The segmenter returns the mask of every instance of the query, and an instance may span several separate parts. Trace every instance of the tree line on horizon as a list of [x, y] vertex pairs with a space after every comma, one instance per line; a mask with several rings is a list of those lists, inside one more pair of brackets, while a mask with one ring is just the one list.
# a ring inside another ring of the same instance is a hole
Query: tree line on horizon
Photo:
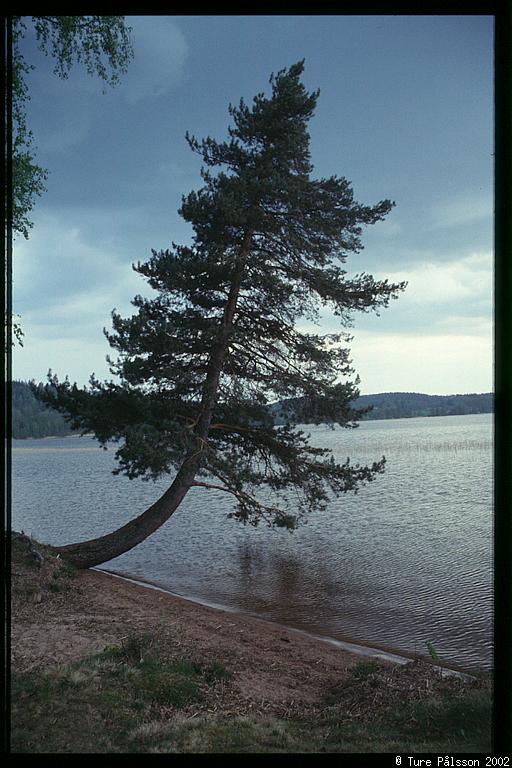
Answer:
[[419, 393], [402, 392], [361, 395], [354, 403], [354, 407], [363, 408], [369, 405], [372, 406], [372, 410], [361, 418], [371, 420], [401, 418], [440, 416], [490, 413], [494, 411], [494, 393], [439, 395], [431, 395]]
[[[420, 393], [398, 392], [363, 395], [353, 402], [353, 407], [359, 409], [371, 406], [372, 410], [362, 416], [362, 420], [371, 420], [435, 416], [474, 414], [494, 412], [494, 393], [442, 395], [429, 395]], [[40, 438], [54, 436], [66, 436], [74, 433], [69, 424], [61, 414], [38, 401], [34, 396], [28, 383], [23, 381], [14, 381], [12, 389], [13, 394], [12, 405], [12, 435], [13, 439]], [[272, 405], [274, 412], [280, 411], [281, 402]]]
[[12, 435], [13, 439], [40, 438], [52, 436], [63, 436], [72, 434], [71, 427], [61, 414], [39, 402], [33, 394], [28, 383], [23, 381], [12, 381]]

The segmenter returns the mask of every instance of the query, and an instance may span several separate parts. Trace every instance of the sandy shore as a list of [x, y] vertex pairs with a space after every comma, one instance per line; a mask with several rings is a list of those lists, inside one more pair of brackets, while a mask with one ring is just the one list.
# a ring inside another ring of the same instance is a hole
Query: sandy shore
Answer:
[[[459, 679], [442, 675], [429, 664], [415, 663], [398, 664], [381, 658], [368, 664], [369, 658], [295, 630], [251, 616], [201, 604], [100, 570], [74, 571], [42, 545], [37, 545], [41, 558], [32, 557], [26, 538], [18, 537], [13, 546], [11, 598], [11, 670], [16, 692], [13, 713], [15, 751], [56, 752], [83, 751], [155, 751], [159, 752], [232, 751], [359, 751], [397, 751], [415, 732], [419, 752], [455, 743], [448, 732], [440, 743], [437, 726], [417, 720], [416, 705], [448, 708], [480, 706], [484, 725], [474, 738], [488, 741], [486, 714], [490, 705], [485, 681]], [[176, 678], [169, 689], [170, 671], [187, 662], [187, 679]], [[182, 703], [161, 696], [178, 695], [185, 684], [191, 699]], [[397, 734], [397, 707], [406, 719], [403, 735]], [[456, 737], [464, 749], [473, 740], [471, 734]], [[374, 730], [375, 718], [385, 725], [382, 733]]]
[[[34, 591], [31, 599], [27, 599], [27, 590], [13, 589], [12, 620], [12, 668], [18, 671], [49, 667], [79, 659], [85, 655], [103, 650], [105, 646], [119, 644], [130, 635], [157, 635], [159, 640], [205, 660], [214, 658], [229, 666], [241, 696], [256, 701], [288, 703], [319, 701], [327, 685], [332, 685], [345, 679], [348, 670], [363, 659], [359, 655], [285, 628], [248, 616], [213, 608], [124, 580], [100, 571], [87, 570], [70, 579], [64, 592], [42, 589]], [[19, 579], [26, 583], [27, 575], [15, 571], [13, 575], [13, 587]]]

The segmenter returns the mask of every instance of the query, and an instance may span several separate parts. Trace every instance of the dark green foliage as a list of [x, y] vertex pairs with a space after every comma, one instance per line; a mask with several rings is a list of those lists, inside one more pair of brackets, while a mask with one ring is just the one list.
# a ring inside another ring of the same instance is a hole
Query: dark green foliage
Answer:
[[62, 415], [38, 401], [32, 391], [29, 384], [21, 381], [13, 381], [12, 386], [12, 435], [13, 439], [28, 438], [40, 438], [50, 436], [62, 436], [71, 434], [71, 429]]
[[493, 393], [475, 394], [459, 394], [442, 396], [400, 392], [402, 393], [386, 393], [362, 396], [355, 401], [354, 406], [358, 408], [372, 407], [371, 411], [364, 416], [365, 419], [379, 419], [428, 416], [460, 415], [478, 413], [491, 413], [494, 409], [494, 397]]
[[21, 43], [26, 31], [26, 24], [22, 17], [13, 17], [12, 22], [12, 157], [12, 232], [23, 234], [26, 239], [32, 224], [28, 217], [34, 205], [36, 196], [41, 196], [46, 189], [44, 184], [47, 178], [47, 171], [34, 162], [33, 133], [28, 129], [26, 117], [26, 104], [30, 99], [26, 78], [33, 67], [26, 62], [20, 50]]
[[[494, 397], [493, 393], [436, 396], [418, 393], [396, 392], [365, 395], [359, 397], [351, 403], [350, 407], [357, 409], [361, 414], [360, 418], [366, 420], [392, 419], [425, 416], [438, 416], [489, 413], [494, 412]], [[298, 416], [304, 413], [310, 404], [300, 399], [292, 401], [273, 403], [271, 408], [275, 415], [276, 423], [283, 424], [286, 419], [286, 415], [290, 410]], [[327, 422], [334, 420], [326, 418]]]
[[[349, 181], [339, 176], [312, 180], [307, 124], [315, 109], [319, 92], [308, 93], [302, 83], [303, 61], [271, 77], [271, 95], [257, 94], [251, 108], [243, 102], [229, 110], [233, 121], [227, 141], [187, 139], [192, 150], [203, 157], [202, 188], [183, 197], [180, 214], [194, 228], [193, 244], [153, 252], [148, 261], [133, 267], [157, 292], [156, 298], [134, 297], [135, 315], [126, 319], [112, 312], [113, 331], [105, 333], [118, 358], [108, 361], [120, 383], [92, 380], [85, 390], [50, 375], [48, 391], [37, 396], [70, 417], [73, 428], [94, 433], [100, 441], [119, 440], [117, 471], [135, 477], [153, 478], [179, 470], [176, 482], [220, 488], [237, 499], [235, 518], [255, 525], [263, 518], [268, 524], [293, 528], [310, 511], [323, 508], [331, 495], [354, 491], [384, 469], [384, 458], [368, 467], [335, 464], [329, 450], [313, 448], [296, 423], [330, 421], [352, 429], [361, 415], [349, 406], [359, 395], [346, 343], [351, 339], [346, 333], [319, 335], [298, 330], [301, 320], [316, 321], [323, 304], [339, 316], [341, 327], [349, 327], [354, 311], [368, 312], [386, 306], [404, 287], [361, 274], [349, 279], [342, 265], [350, 254], [360, 252], [362, 227], [382, 220], [394, 205], [389, 199], [367, 207], [355, 201]], [[302, 398], [307, 405], [300, 414], [289, 412], [287, 422], [278, 427], [268, 404], [284, 398]], [[254, 495], [264, 487], [263, 497]]]
[[[371, 406], [372, 410], [362, 414], [361, 418], [366, 420], [426, 416], [451, 415], [493, 412], [493, 393], [441, 396], [436, 396], [414, 393], [383, 393], [379, 394], [361, 396], [351, 405], [361, 411]], [[74, 433], [63, 416], [54, 410], [43, 405], [34, 395], [28, 383], [16, 380], [12, 385], [13, 389], [13, 422], [12, 435], [13, 439], [26, 438], [40, 438], [50, 436], [64, 436]], [[269, 406], [276, 424], [284, 424], [285, 420], [281, 414], [283, 404], [279, 402]]]
[[352, 668], [351, 673], [355, 678], [365, 678], [373, 674], [378, 671], [378, 664], [375, 660], [371, 659], [370, 660], [360, 661]]

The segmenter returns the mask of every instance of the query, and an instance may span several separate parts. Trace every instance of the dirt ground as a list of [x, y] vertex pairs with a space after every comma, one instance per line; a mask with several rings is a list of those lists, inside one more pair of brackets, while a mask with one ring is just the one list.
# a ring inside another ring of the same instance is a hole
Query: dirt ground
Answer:
[[[11, 642], [12, 670], [20, 672], [50, 667], [79, 659], [86, 655], [102, 651], [107, 645], [118, 645], [129, 636], [147, 634], [158, 638], [158, 643], [183, 653], [190, 653], [198, 660], [215, 659], [226, 665], [242, 698], [256, 702], [278, 703], [283, 706], [320, 700], [326, 688], [343, 680], [349, 668], [360, 662], [362, 657], [262, 620], [202, 605], [132, 583], [102, 572], [91, 570], [79, 571], [72, 577], [53, 582], [50, 574], [29, 564], [13, 563], [12, 590]], [[60, 584], [57, 589], [51, 588], [54, 583]]]
[[[121, 751], [197, 751], [196, 736], [202, 734], [201, 751], [328, 751], [377, 751], [397, 751], [397, 745], [412, 744], [415, 751], [435, 751], [450, 746], [475, 752], [475, 744], [488, 743], [490, 701], [487, 682], [442, 675], [431, 665], [417, 660], [403, 665], [380, 659], [376, 661], [281, 626], [249, 616], [201, 605], [97, 570], [75, 571], [48, 549], [19, 534], [13, 541], [11, 591], [11, 672], [17, 693], [13, 705], [13, 751]], [[159, 699], [160, 683], [148, 665], [142, 684], [139, 678], [139, 656], [165, 672], [186, 661], [189, 674], [200, 675], [200, 688], [184, 703]], [[131, 687], [123, 688], [126, 675], [136, 683], [134, 698]], [[102, 723], [103, 742], [97, 746], [97, 725]], [[115, 658], [129, 659], [129, 666], [113, 663]], [[384, 730], [374, 730], [377, 717]], [[452, 735], [454, 716], [459, 730]]]

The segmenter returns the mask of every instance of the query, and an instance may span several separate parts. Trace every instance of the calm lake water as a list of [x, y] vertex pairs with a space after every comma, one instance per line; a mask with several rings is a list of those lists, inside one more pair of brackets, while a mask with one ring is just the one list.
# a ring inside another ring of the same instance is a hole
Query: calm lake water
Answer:
[[[333, 448], [336, 458], [368, 463], [386, 455], [386, 473], [354, 495], [347, 495], [331, 503], [326, 513], [311, 517], [308, 524], [293, 532], [247, 527], [225, 517], [233, 505], [226, 493], [198, 488], [192, 489], [177, 512], [163, 527], [135, 549], [101, 567], [154, 583], [180, 595], [240, 610], [290, 626], [337, 639], [387, 646], [402, 651], [425, 654], [430, 640], [441, 658], [471, 669], [492, 667], [492, 533], [493, 529], [492, 414], [475, 415], [362, 422], [357, 430], [330, 429], [324, 426], [307, 428], [314, 444]], [[13, 440], [13, 527], [50, 544], [64, 544], [105, 534], [140, 513], [162, 493], [169, 481], [143, 482], [112, 475], [114, 450], [102, 451], [91, 437]]]

